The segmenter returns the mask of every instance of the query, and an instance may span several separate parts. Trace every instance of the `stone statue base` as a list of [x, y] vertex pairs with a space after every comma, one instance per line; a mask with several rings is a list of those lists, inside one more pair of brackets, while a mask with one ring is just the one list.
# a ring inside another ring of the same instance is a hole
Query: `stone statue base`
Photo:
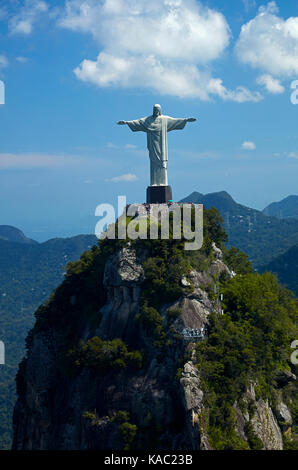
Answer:
[[153, 204], [158, 203], [156, 204], [168, 203], [170, 200], [172, 203], [172, 191], [171, 186], [167, 186], [163, 185], [164, 186], [148, 186], [147, 189], [147, 204]]

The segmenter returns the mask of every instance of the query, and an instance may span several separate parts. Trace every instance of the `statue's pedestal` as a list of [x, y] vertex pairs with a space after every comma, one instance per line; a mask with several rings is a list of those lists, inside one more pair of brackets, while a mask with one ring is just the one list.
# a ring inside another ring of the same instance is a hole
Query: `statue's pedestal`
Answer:
[[168, 203], [170, 200], [172, 203], [172, 191], [171, 186], [167, 186], [163, 185], [164, 186], [148, 186], [147, 189], [147, 204], [151, 204], [158, 203], [156, 204]]

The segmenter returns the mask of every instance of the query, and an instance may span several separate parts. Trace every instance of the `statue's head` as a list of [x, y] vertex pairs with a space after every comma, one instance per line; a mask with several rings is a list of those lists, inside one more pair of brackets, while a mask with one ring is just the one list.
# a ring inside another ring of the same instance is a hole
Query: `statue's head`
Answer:
[[153, 116], [156, 117], [161, 115], [162, 114], [161, 107], [159, 104], [155, 104], [153, 108]]

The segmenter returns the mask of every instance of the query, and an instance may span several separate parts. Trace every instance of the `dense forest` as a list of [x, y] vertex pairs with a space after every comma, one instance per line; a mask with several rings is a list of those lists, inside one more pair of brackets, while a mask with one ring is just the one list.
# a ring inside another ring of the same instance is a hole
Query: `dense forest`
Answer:
[[[2, 229], [2, 241], [0, 238], [0, 338], [6, 345], [6, 364], [0, 368], [0, 449], [8, 448], [11, 442], [12, 412], [15, 399], [15, 376], [18, 364], [22, 358], [24, 351], [25, 338], [34, 320], [33, 313], [42, 302], [47, 299], [53, 289], [60, 284], [64, 277], [65, 267], [69, 261], [77, 259], [81, 253], [93, 245], [97, 239], [93, 236], [79, 236], [68, 239], [54, 239], [42, 244], [33, 241], [29, 243], [26, 238], [22, 239], [19, 233], [13, 232], [14, 238], [18, 240], [13, 242], [4, 239], [4, 232]], [[10, 238], [11, 233], [5, 232]]]
[[[50, 293], [64, 278], [65, 267], [68, 262], [78, 258], [81, 253], [94, 244], [95, 236], [80, 236], [65, 240], [57, 239], [41, 244], [27, 238], [19, 231], [6, 226], [0, 226], [0, 339], [6, 343], [6, 366], [1, 369], [0, 382], [0, 448], [8, 448], [11, 438], [11, 415], [15, 397], [14, 375], [24, 350], [24, 339], [33, 322], [33, 313], [41, 303], [47, 299]], [[298, 276], [297, 254], [298, 220], [290, 219], [282, 221], [236, 203], [226, 192], [203, 195], [194, 192], [184, 200], [203, 203], [205, 208], [215, 206], [219, 208], [223, 216], [223, 223], [228, 236], [224, 236], [220, 243], [224, 250], [226, 263], [233, 271], [247, 275], [253, 275], [252, 265], [260, 272], [272, 271], [277, 274], [281, 284], [298, 294], [297, 282]], [[159, 296], [171, 294], [163, 286]], [[153, 283], [153, 276], [160, 276], [159, 272], [153, 271], [151, 278]], [[250, 261], [244, 253], [239, 248], [248, 253]], [[193, 258], [201, 259], [201, 253]], [[270, 262], [264, 265], [264, 259]], [[223, 246], [224, 239], [227, 249]], [[155, 293], [149, 297], [155, 298]]]

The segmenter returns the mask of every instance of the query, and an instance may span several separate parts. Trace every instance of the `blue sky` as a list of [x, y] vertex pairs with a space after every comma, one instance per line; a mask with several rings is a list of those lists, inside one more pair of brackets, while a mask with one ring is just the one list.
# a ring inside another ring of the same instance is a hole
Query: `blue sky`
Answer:
[[239, 202], [261, 210], [269, 203], [297, 193], [298, 159], [298, 107], [291, 103], [291, 83], [298, 78], [298, 1], [208, 0], [199, 2], [195, 0], [111, 0], [27, 1], [7, 0], [0, 3], [0, 78], [6, 86], [5, 104], [0, 106], [0, 223], [14, 225], [24, 230], [27, 235], [42, 241], [50, 237], [93, 232], [95, 223], [93, 216], [95, 208], [99, 203], [116, 203], [118, 195], [126, 195], [128, 202], [144, 202], [146, 188], [149, 183], [149, 162], [144, 133], [132, 133], [127, 126], [116, 127], [116, 121], [134, 119], [151, 114], [153, 103], [160, 103], [164, 113], [175, 117], [199, 117], [198, 121], [169, 135], [169, 181], [173, 189], [174, 199], [178, 200], [195, 190], [204, 193], [226, 190]]

